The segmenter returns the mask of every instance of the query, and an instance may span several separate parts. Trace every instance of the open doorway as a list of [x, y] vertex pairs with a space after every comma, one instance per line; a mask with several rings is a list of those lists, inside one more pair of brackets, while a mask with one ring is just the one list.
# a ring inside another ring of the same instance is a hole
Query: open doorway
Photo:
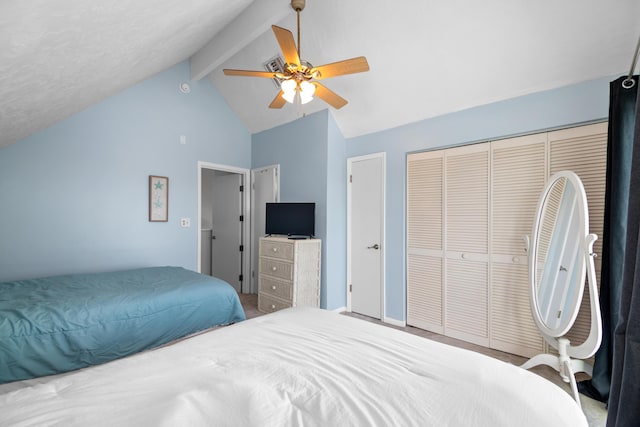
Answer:
[[246, 272], [250, 271], [250, 261], [251, 245], [249, 225], [250, 200], [249, 191], [245, 191], [245, 184], [249, 179], [250, 170], [202, 162], [198, 162], [198, 222], [199, 226], [197, 264], [199, 272], [217, 277], [229, 283], [240, 293], [249, 292], [250, 281], [246, 280]]

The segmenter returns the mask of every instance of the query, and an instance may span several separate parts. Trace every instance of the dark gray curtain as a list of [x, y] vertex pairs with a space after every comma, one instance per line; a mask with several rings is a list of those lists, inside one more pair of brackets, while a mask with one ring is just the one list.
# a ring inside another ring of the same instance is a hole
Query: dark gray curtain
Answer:
[[624, 267], [620, 297], [619, 319], [616, 325], [613, 338], [613, 353], [612, 374], [609, 401], [609, 412], [607, 420], [607, 427], [617, 427], [636, 426], [640, 425], [640, 242], [639, 238], [640, 230], [640, 106], [636, 102], [634, 139], [629, 190], [626, 247], [624, 261]]
[[620, 319], [620, 308], [627, 235], [628, 211], [630, 191], [631, 165], [634, 142], [634, 129], [636, 129], [636, 107], [638, 88], [638, 78], [634, 77], [636, 84], [631, 88], [625, 88], [622, 83], [628, 77], [624, 76], [610, 83], [610, 91], [606, 185], [604, 227], [600, 288], [600, 299], [603, 327], [603, 337], [601, 346], [596, 355], [592, 379], [579, 384], [579, 392], [606, 403], [610, 393], [614, 345], [613, 341], [614, 331]]

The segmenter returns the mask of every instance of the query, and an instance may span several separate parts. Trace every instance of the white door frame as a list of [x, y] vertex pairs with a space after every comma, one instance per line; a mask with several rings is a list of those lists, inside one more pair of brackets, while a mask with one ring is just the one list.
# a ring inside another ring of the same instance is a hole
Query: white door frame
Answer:
[[[263, 235], [263, 232], [255, 230], [255, 216], [253, 211], [250, 220], [250, 225], [252, 234], [251, 237], [252, 243], [256, 240], [255, 245], [252, 245], [252, 250], [251, 254], [252, 258], [250, 276], [250, 286], [248, 289], [250, 293], [258, 293], [259, 286], [258, 283], [259, 279], [258, 270], [259, 265], [254, 265], [254, 261], [257, 264], [259, 258], [258, 247], [259, 245], [256, 239]], [[275, 202], [280, 202], [280, 164], [274, 164], [250, 169], [251, 179], [251, 200], [252, 206], [256, 206], [256, 210], [257, 212], [257, 207], [255, 199], [255, 172], [267, 169], [274, 169], [276, 177], [275, 188]]]
[[351, 186], [349, 181], [352, 171], [352, 166], [353, 162], [378, 158], [382, 158], [382, 183], [383, 181], [381, 202], [381, 236], [380, 247], [381, 264], [380, 268], [381, 286], [380, 292], [381, 304], [380, 310], [381, 316], [381, 320], [388, 323], [386, 316], [385, 269], [386, 261], [386, 223], [385, 219], [386, 205], [386, 152], [380, 152], [361, 156], [347, 158], [347, 254], [347, 279], [346, 284], [347, 288], [345, 289], [347, 297], [347, 311], [351, 312], [351, 292], [348, 290], [351, 283], [351, 218], [352, 211], [351, 200]]
[[243, 184], [244, 188], [243, 195], [243, 213], [244, 220], [242, 226], [243, 240], [244, 250], [242, 266], [244, 278], [241, 288], [242, 293], [249, 292], [251, 281], [249, 276], [251, 271], [251, 244], [250, 215], [251, 211], [250, 182], [250, 169], [241, 168], [225, 165], [211, 163], [202, 161], [197, 161], [197, 198], [198, 202], [197, 211], [197, 225], [198, 229], [197, 238], [197, 272], [201, 272], [201, 234], [199, 231], [201, 225], [202, 193], [202, 169], [208, 169], [241, 174], [243, 177]]

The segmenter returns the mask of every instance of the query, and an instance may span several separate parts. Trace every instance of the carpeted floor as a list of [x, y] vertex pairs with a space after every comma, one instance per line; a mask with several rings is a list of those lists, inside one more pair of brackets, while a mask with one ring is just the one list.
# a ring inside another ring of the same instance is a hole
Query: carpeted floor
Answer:
[[[354, 313], [343, 312], [343, 314], [382, 325], [388, 327], [397, 329], [432, 340], [478, 352], [512, 364], [519, 365], [523, 364], [527, 359], [522, 357], [476, 345], [409, 326], [405, 327], [399, 327], [386, 324], [376, 319], [371, 318]], [[590, 427], [605, 427], [607, 412], [604, 404], [582, 395], [580, 395], [582, 407], [587, 417]], [[567, 393], [571, 393], [569, 384], [564, 383], [556, 371], [549, 367], [545, 366], [539, 366], [531, 369], [531, 371], [547, 379], [567, 391]], [[240, 294], [240, 299], [248, 319], [262, 315], [257, 308], [257, 304], [258, 298], [256, 294]], [[579, 381], [587, 377], [578, 377]]]

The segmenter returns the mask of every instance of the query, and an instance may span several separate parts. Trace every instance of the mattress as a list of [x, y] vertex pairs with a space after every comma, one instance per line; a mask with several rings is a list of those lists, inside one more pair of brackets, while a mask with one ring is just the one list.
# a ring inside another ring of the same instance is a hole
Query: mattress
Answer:
[[39, 382], [0, 395], [0, 426], [80, 425], [157, 426], [428, 426], [537, 427], [542, 426], [587, 427], [586, 419], [571, 396], [551, 382], [520, 368], [470, 351], [449, 346], [387, 327], [315, 308], [292, 308], [205, 333], [162, 348]]
[[59, 373], [106, 362], [169, 342], [184, 336], [210, 327], [245, 320], [245, 315], [237, 294], [231, 285], [221, 280], [177, 267], [154, 267], [107, 273], [71, 275], [0, 283], [0, 383]]

